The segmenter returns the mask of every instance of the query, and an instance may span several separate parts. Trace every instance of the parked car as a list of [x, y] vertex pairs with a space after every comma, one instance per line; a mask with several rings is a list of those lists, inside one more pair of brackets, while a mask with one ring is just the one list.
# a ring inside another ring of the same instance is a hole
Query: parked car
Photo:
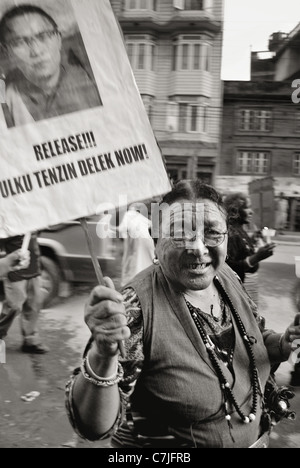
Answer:
[[[46, 309], [55, 299], [70, 294], [70, 286], [76, 283], [90, 283], [91, 287], [97, 284], [97, 280], [84, 232], [80, 223], [76, 221], [72, 221], [52, 227], [40, 233], [38, 239], [41, 251], [42, 283], [43, 302]], [[122, 245], [120, 240], [111, 238], [101, 239], [97, 236], [96, 228], [100, 218], [96, 216], [88, 218], [88, 226], [94, 249], [97, 255], [102, 272], [104, 276], [117, 277], [120, 271], [120, 263], [121, 255], [120, 251]], [[0, 280], [0, 300], [4, 298], [3, 285]], [[0, 256], [5, 255], [4, 252], [0, 252]]]
[[[42, 284], [44, 300], [44, 307], [48, 307], [55, 298], [65, 294], [66, 288], [73, 283], [89, 283], [92, 285], [97, 285], [97, 280], [90, 254], [85, 234], [80, 223], [76, 221], [71, 221], [48, 229], [40, 233], [38, 240], [41, 251], [42, 277]], [[95, 216], [88, 219], [88, 226], [94, 248], [96, 253], [104, 276], [117, 277], [120, 266], [120, 253], [121, 241], [117, 239], [113, 239], [109, 238], [101, 239], [97, 236], [97, 224], [100, 218]]]

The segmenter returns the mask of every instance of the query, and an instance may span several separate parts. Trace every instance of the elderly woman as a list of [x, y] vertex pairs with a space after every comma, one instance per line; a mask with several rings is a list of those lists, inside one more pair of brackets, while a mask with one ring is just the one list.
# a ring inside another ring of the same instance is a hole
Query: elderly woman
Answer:
[[[67, 386], [67, 401], [70, 418], [78, 433], [91, 441], [112, 436], [112, 446], [123, 448], [138, 447], [177, 447], [219, 448], [260, 446], [262, 407], [262, 393], [270, 372], [270, 364], [285, 361], [290, 354], [292, 341], [300, 335], [300, 327], [290, 326], [283, 335], [260, 329], [260, 322], [253, 303], [245, 292], [238, 277], [225, 262], [227, 251], [227, 225], [226, 214], [220, 195], [211, 187], [196, 181], [180, 181], [171, 192], [165, 196], [161, 205], [160, 235], [156, 247], [157, 261], [128, 284], [121, 294], [115, 291], [111, 281], [107, 279], [107, 287], [97, 287], [92, 293], [86, 309], [86, 322], [93, 334], [80, 370], [76, 370], [73, 378]], [[119, 343], [125, 339], [126, 357], [119, 357]]]
[[227, 212], [228, 218], [228, 241], [227, 262], [232, 269], [239, 275], [247, 291], [256, 304], [258, 304], [258, 275], [259, 263], [263, 260], [273, 255], [275, 243], [269, 243], [258, 248], [256, 236], [250, 236], [247, 228], [251, 223], [253, 213], [251, 207], [251, 203], [249, 197], [242, 193], [232, 193], [225, 197], [224, 202]]

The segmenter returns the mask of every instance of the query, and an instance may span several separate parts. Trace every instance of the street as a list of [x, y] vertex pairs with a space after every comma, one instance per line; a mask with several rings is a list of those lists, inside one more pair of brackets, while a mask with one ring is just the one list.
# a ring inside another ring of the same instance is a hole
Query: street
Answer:
[[[260, 286], [260, 312], [266, 319], [266, 326], [278, 332], [284, 331], [287, 326], [293, 322], [296, 309], [292, 299], [293, 289], [296, 281], [295, 270], [295, 262], [294, 257], [299, 255], [300, 251], [300, 245], [290, 245], [278, 244], [275, 251], [274, 256], [262, 262], [259, 270]], [[300, 448], [300, 387], [294, 389], [295, 393], [295, 398], [291, 400], [292, 408], [296, 410], [298, 416], [295, 422], [286, 420], [281, 423], [272, 431], [270, 448]], [[278, 385], [288, 385], [290, 382], [290, 374], [293, 369], [293, 363], [289, 362], [282, 364], [276, 373]]]
[[[19, 324], [16, 320], [6, 341], [6, 364], [0, 365], [0, 431], [1, 435], [0, 448], [58, 448], [76, 446], [86, 448], [104, 447], [105, 443], [90, 443], [77, 440], [67, 419], [64, 404], [64, 390], [65, 384], [74, 367], [80, 363], [80, 358], [89, 335], [88, 330], [83, 321], [84, 306], [89, 292], [89, 287], [80, 285], [74, 288], [72, 297], [64, 300], [51, 309], [42, 311], [41, 328], [46, 344], [51, 348], [51, 352], [44, 356], [31, 356], [20, 353], [21, 337], [19, 331]], [[259, 271], [260, 281], [260, 313], [267, 319], [267, 327], [281, 332], [293, 321], [296, 311], [292, 301], [291, 293], [296, 280], [295, 271], [294, 256], [300, 255], [300, 244], [288, 245], [279, 243], [274, 256], [262, 263]], [[273, 430], [271, 442], [271, 448], [295, 448], [300, 446], [300, 388], [295, 388], [296, 396], [292, 403], [292, 409], [298, 410], [299, 415], [296, 421], [284, 421]], [[293, 367], [291, 363], [284, 363], [276, 373], [279, 385], [289, 384], [291, 371]], [[32, 402], [26, 402], [21, 398], [33, 391], [40, 393]]]

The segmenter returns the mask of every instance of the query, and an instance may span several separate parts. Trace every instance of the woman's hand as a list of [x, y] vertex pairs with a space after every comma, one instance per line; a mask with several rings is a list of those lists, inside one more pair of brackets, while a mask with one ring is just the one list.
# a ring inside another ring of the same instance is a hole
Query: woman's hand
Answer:
[[99, 286], [94, 289], [91, 294], [86, 308], [85, 319], [87, 325], [91, 331], [93, 337], [97, 348], [97, 352], [104, 358], [112, 358], [118, 354], [118, 350], [119, 342], [130, 338], [130, 330], [127, 326], [127, 321], [125, 307], [123, 304], [123, 298], [121, 294], [115, 290], [113, 282], [110, 278], [105, 278], [106, 286]]
[[6, 256], [5, 258], [8, 270], [8, 272], [13, 271], [17, 271], [19, 270], [28, 268], [30, 264], [30, 253], [28, 250], [24, 252], [20, 249]]
[[254, 265], [267, 258], [273, 255], [273, 252], [276, 245], [275, 243], [269, 243], [259, 248], [257, 252], [249, 258], [252, 265]]
[[300, 336], [300, 314], [297, 314], [293, 323], [288, 327], [283, 336], [282, 343], [282, 348], [283, 352], [289, 353], [292, 349], [292, 345], [295, 340], [299, 340]]

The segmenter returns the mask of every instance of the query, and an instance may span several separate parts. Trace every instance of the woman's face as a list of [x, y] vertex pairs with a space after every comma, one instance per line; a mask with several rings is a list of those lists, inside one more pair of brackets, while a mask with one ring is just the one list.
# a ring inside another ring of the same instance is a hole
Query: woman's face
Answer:
[[247, 198], [244, 205], [241, 209], [240, 212], [241, 220], [243, 224], [248, 224], [251, 222], [252, 218], [253, 212], [251, 208], [251, 203], [249, 198]]
[[[164, 217], [168, 210], [166, 207], [162, 212], [163, 219], [160, 237], [157, 243], [156, 252], [160, 265], [165, 275], [176, 287], [182, 291], [187, 290], [200, 290], [205, 289], [210, 285], [218, 270], [224, 265], [227, 252], [227, 227], [225, 215], [214, 202], [204, 199], [199, 199], [196, 204], [187, 200], [180, 200], [174, 203], [169, 207], [169, 214]], [[190, 242], [180, 241], [178, 227], [181, 223], [184, 214], [184, 225], [188, 227], [181, 236], [186, 236], [186, 232], [192, 225], [194, 236], [187, 235], [188, 239], [192, 239]], [[204, 244], [209, 236], [218, 236], [220, 233], [222, 241], [217, 247], [210, 247]]]

